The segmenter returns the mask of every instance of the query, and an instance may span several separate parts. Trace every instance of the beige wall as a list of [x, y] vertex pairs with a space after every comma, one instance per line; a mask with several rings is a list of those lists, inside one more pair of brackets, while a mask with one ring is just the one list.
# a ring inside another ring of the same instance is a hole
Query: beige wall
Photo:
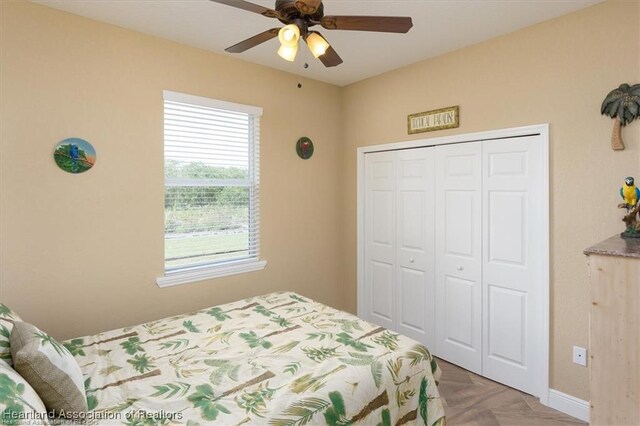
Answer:
[[[331, 305], [344, 308], [340, 265], [339, 206], [341, 141], [340, 88], [309, 80], [299, 91], [296, 76], [111, 26], [29, 3], [2, 1], [0, 98], [1, 218], [0, 299], [28, 319], [61, 338], [88, 334], [278, 290], [293, 290]], [[163, 273], [163, 89], [264, 107], [261, 140], [262, 257], [269, 262], [265, 271], [164, 289], [158, 288], [154, 279]], [[51, 156], [56, 142], [73, 135], [89, 140], [97, 150], [97, 165], [84, 175], [70, 175], [58, 169]], [[300, 160], [295, 153], [295, 141], [304, 134], [313, 138], [317, 151], [310, 161]], [[315, 119], [306, 121], [301, 112], [311, 101]]]
[[[356, 147], [391, 142], [550, 122], [551, 178], [551, 230], [552, 260], [551, 309], [551, 387], [581, 398], [588, 398], [588, 369], [571, 364], [572, 345], [588, 346], [588, 293], [586, 281], [586, 262], [581, 250], [589, 245], [621, 231], [621, 213], [615, 209], [618, 202], [617, 189], [626, 175], [639, 176], [640, 120], [623, 130], [628, 150], [614, 153], [608, 145], [613, 121], [599, 115], [600, 104], [607, 93], [622, 82], [637, 83], [640, 70], [640, 47], [638, 43], [640, 2], [607, 2], [573, 14], [351, 85], [343, 92], [345, 126], [344, 130], [346, 179], [343, 203], [346, 214], [345, 243], [348, 305], [355, 310], [356, 298], [356, 204]], [[423, 135], [407, 136], [405, 119], [408, 114], [452, 105], [461, 105], [461, 128]]]
[[[310, 81], [298, 91], [295, 76], [23, 2], [0, 2], [0, 298], [26, 318], [62, 338], [87, 334], [277, 290], [294, 290], [339, 308], [356, 312], [355, 196], [355, 147], [421, 138], [406, 136], [406, 114], [456, 104], [461, 106], [461, 128], [426, 136], [440, 136], [547, 122], [551, 124], [552, 262], [552, 387], [587, 399], [587, 370], [570, 363], [572, 344], [587, 346], [587, 292], [583, 248], [620, 230], [616, 191], [625, 175], [639, 175], [640, 121], [624, 130], [628, 150], [615, 153], [608, 147], [612, 121], [599, 115], [599, 105], [606, 93], [623, 81], [640, 81], [640, 5], [636, 2], [610, 2], [343, 88]], [[159, 290], [154, 280], [163, 271], [162, 94], [165, 89], [262, 106], [262, 252], [269, 264], [266, 271]], [[57, 141], [72, 136], [87, 138], [97, 148], [98, 164], [84, 175], [72, 176], [57, 169], [50, 155]], [[301, 135], [311, 136], [316, 144], [316, 155], [308, 162], [297, 159], [292, 145]], [[314, 120], [304, 120], [301, 108], [313, 104]]]

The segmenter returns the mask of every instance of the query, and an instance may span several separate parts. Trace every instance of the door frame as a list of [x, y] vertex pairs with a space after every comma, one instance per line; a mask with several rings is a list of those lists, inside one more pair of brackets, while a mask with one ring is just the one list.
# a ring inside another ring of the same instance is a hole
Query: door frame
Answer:
[[549, 358], [550, 336], [550, 191], [549, 150], [549, 123], [462, 134], [367, 146], [357, 148], [357, 310], [358, 317], [364, 315], [364, 262], [365, 233], [364, 226], [364, 185], [365, 181], [364, 160], [367, 153], [425, 147], [448, 144], [454, 144], [478, 141], [512, 138], [527, 136], [540, 136], [542, 145], [542, 209], [544, 213], [541, 225], [543, 231], [542, 242], [540, 249], [542, 286], [541, 293], [541, 304], [539, 313], [541, 320], [538, 332], [539, 339], [537, 343], [536, 362], [541, 374], [537, 375], [538, 381], [535, 386], [537, 390], [536, 395], [544, 405], [549, 405]]

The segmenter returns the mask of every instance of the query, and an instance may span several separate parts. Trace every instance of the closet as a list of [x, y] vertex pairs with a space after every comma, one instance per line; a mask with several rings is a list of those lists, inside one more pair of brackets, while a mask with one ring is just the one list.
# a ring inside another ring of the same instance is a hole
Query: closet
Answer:
[[367, 320], [413, 338], [426, 345], [435, 355], [476, 373], [538, 396], [541, 382], [536, 377], [546, 373], [546, 356], [539, 343], [545, 335], [543, 288], [547, 282], [544, 276], [546, 231], [548, 224], [548, 211], [544, 198], [546, 181], [542, 136], [534, 135], [362, 153], [363, 159], [359, 185], [361, 209], [360, 245], [361, 275], [358, 296], [361, 316]]

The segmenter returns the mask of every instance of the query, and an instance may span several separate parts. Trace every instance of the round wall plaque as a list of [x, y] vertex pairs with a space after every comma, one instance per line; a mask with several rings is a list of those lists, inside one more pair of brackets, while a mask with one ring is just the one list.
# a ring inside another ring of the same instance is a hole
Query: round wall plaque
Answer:
[[58, 143], [55, 148], [53, 156], [56, 163], [62, 170], [71, 173], [76, 174], [85, 172], [93, 167], [96, 161], [96, 152], [92, 145], [84, 139], [76, 138], [67, 138]]
[[296, 151], [299, 157], [305, 160], [311, 158], [314, 152], [314, 146], [312, 140], [307, 137], [301, 137], [296, 144]]

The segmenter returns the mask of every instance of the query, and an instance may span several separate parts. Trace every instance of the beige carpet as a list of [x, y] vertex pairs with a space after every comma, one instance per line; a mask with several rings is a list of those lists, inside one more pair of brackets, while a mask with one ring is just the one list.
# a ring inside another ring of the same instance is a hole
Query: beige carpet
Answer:
[[443, 372], [438, 388], [443, 399], [448, 426], [457, 425], [508, 426], [574, 425], [585, 425], [586, 423], [540, 404], [537, 398], [523, 393], [472, 373], [438, 358], [438, 363]]

